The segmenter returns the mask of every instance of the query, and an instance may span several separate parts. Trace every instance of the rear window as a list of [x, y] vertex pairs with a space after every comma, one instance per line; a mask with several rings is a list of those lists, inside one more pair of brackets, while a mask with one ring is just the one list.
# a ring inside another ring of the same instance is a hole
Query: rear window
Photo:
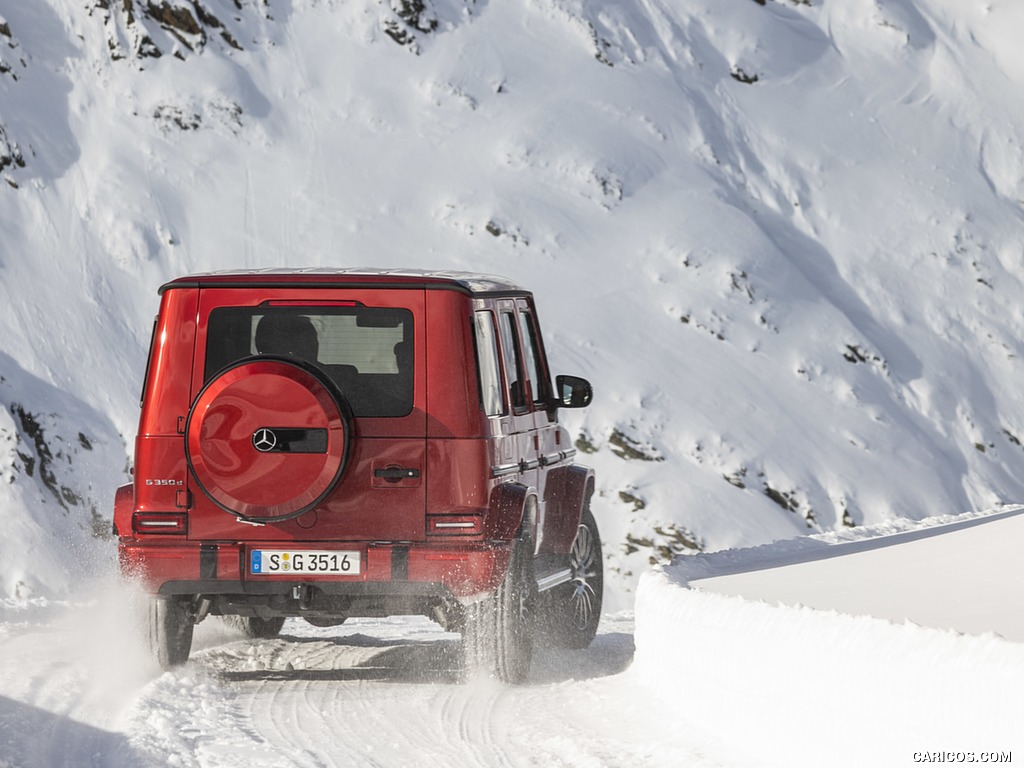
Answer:
[[258, 355], [291, 357], [315, 365], [334, 382], [347, 399], [355, 417], [398, 417], [408, 415], [413, 409], [414, 377], [413, 314], [407, 309], [362, 307], [261, 306], [257, 307], [223, 307], [212, 310], [209, 317], [204, 375], [207, 381], [227, 366], [241, 359]]

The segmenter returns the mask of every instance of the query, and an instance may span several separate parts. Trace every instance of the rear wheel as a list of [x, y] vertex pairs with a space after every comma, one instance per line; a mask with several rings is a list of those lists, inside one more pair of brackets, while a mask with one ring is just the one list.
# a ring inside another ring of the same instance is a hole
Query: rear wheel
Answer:
[[485, 599], [467, 606], [463, 631], [463, 644], [466, 666], [468, 673], [495, 678], [507, 683], [521, 683], [528, 675], [532, 659], [534, 614], [536, 587], [533, 576], [532, 553], [527, 540], [517, 540], [514, 544], [509, 564], [504, 578], [498, 588]]
[[587, 647], [595, 637], [600, 618], [603, 599], [603, 567], [601, 543], [597, 527], [588, 502], [584, 509], [570, 555], [571, 580], [544, 593], [542, 604], [544, 638], [555, 646], [579, 649]]
[[165, 670], [184, 664], [188, 659], [191, 649], [194, 625], [191, 608], [187, 598], [175, 597], [157, 597], [150, 600], [148, 621], [149, 641], [151, 649], [159, 665]]

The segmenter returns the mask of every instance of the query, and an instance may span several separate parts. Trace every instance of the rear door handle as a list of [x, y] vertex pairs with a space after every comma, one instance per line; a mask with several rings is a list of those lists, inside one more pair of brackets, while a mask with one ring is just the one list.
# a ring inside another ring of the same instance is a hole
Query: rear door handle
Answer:
[[374, 470], [374, 477], [396, 482], [401, 480], [419, 478], [421, 474], [419, 468], [388, 467]]

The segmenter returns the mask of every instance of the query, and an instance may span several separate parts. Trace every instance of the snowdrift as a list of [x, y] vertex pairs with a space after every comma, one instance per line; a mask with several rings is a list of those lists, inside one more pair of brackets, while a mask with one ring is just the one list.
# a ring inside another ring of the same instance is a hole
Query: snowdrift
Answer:
[[[975, 635], [794, 604], [769, 603], [757, 598], [766, 569], [801, 566], [800, 578], [813, 580], [812, 570], [885, 547], [898, 554], [916, 539], [906, 533], [873, 539], [863, 530], [854, 542], [816, 539], [687, 558], [642, 577], [636, 603], [636, 654], [632, 672], [678, 713], [705, 727], [735, 749], [737, 764], [792, 766], [907, 765], [935, 761], [936, 754], [974, 754], [973, 762], [1008, 762], [998, 758], [1024, 749], [1020, 726], [1024, 713], [1024, 644], [1008, 641], [991, 632]], [[1000, 525], [1019, 517], [1020, 508], [983, 518], [972, 516], [932, 521], [911, 531], [952, 538], [968, 524], [982, 523], [992, 543], [1007, 532]], [[970, 568], [970, 563], [992, 557], [985, 549], [929, 563], [929, 572]], [[716, 575], [743, 574], [744, 596], [718, 594]], [[1014, 558], [993, 566], [1006, 582], [1006, 591], [1019, 591], [1019, 569]], [[895, 569], [888, 574], [894, 590], [921, 574]], [[888, 594], [862, 595], [885, 607]], [[1019, 612], [1020, 604], [1002, 605], [1002, 612]], [[997, 613], [988, 616], [994, 624], [1002, 617]], [[931, 532], [927, 526], [946, 523]], [[1004, 585], [991, 581], [994, 591]]]

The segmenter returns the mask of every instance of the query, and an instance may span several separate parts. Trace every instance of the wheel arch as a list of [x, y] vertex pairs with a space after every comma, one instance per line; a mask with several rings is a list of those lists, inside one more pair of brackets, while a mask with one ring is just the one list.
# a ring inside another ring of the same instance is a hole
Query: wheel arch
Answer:
[[524, 531], [534, 534], [537, 521], [538, 507], [537, 493], [533, 487], [517, 482], [510, 482], [498, 486], [492, 490], [484, 530], [487, 539], [508, 541], [516, 538]]
[[546, 533], [545, 549], [552, 552], [567, 553], [571, 547], [576, 535], [577, 528], [582, 518], [584, 508], [595, 491], [595, 475], [592, 469], [582, 465], [572, 464], [551, 470], [545, 487], [545, 500], [547, 513], [556, 524], [548, 526]]

